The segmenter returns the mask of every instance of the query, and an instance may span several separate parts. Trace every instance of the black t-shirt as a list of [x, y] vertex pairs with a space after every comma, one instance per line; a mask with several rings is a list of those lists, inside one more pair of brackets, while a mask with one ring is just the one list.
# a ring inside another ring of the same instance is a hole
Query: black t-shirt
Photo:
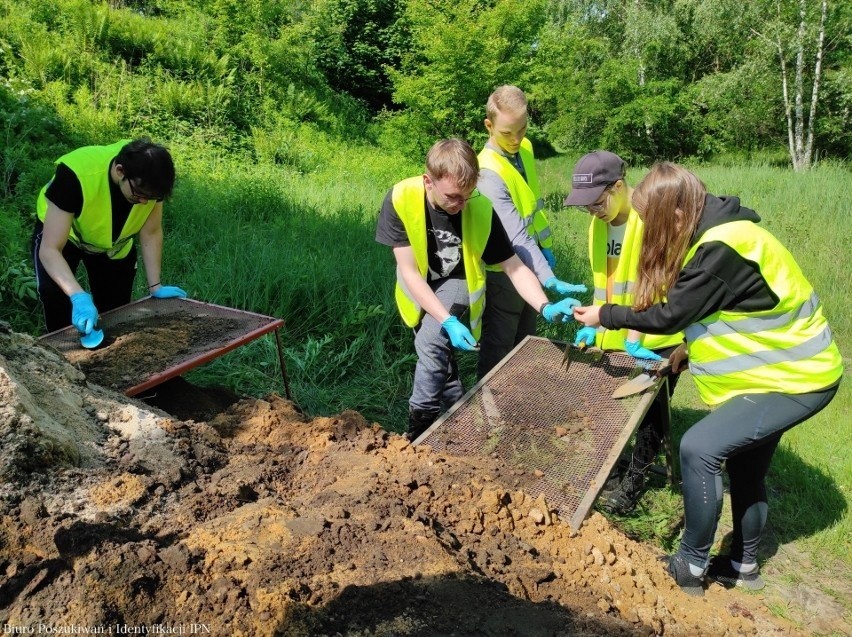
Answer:
[[[46, 198], [63, 211], [73, 214], [75, 218], [80, 216], [83, 206], [83, 197], [81, 184], [75, 173], [63, 163], [58, 163], [55, 174], [46, 191]], [[134, 204], [128, 201], [121, 191], [120, 186], [109, 179], [112, 214], [112, 240], [117, 241]]]
[[[462, 213], [451, 215], [440, 209], [433, 207], [426, 197], [426, 214], [428, 267], [427, 280], [432, 281], [444, 278], [461, 278], [465, 276], [464, 261], [462, 257]], [[379, 216], [376, 234], [376, 241], [384, 245], [399, 247], [411, 245], [403, 223], [392, 203], [392, 189], [384, 199]], [[496, 214], [492, 209], [491, 231], [481, 259], [488, 265], [496, 265], [514, 256], [514, 251]]]

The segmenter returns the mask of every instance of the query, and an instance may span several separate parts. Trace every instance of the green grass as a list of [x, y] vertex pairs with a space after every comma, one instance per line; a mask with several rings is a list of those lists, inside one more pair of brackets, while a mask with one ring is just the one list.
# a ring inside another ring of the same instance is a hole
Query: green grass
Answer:
[[[326, 415], [353, 408], [391, 429], [400, 430], [405, 421], [414, 362], [409, 333], [399, 321], [392, 296], [394, 261], [390, 250], [374, 242], [376, 215], [386, 190], [402, 176], [390, 161], [378, 162], [374, 153], [350, 148], [348, 171], [332, 164], [309, 174], [299, 174], [268, 166], [223, 165], [218, 157], [215, 166], [193, 165], [193, 172], [182, 177], [166, 214], [165, 275], [183, 287], [195, 298], [282, 318], [286, 323], [282, 338], [294, 399], [309, 414]], [[206, 384], [224, 384], [236, 390], [260, 395], [272, 391], [283, 393], [274, 338], [270, 337], [242, 348], [192, 374], [193, 379]], [[414, 172], [418, 168], [399, 161], [397, 165]], [[368, 168], [361, 172], [353, 170], [354, 165]]]

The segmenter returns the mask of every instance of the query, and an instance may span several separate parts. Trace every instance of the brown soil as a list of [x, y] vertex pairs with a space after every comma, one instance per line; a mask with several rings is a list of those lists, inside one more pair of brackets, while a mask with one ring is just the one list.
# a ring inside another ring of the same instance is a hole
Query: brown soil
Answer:
[[102, 345], [92, 350], [76, 348], [66, 353], [68, 360], [86, 374], [90, 381], [109, 388], [120, 390], [130, 387], [151, 376], [208, 351], [210, 343], [217, 343], [240, 324], [233, 318], [197, 315], [181, 311], [165, 315], [153, 315], [131, 322], [120, 323], [110, 328]]
[[770, 616], [761, 599], [712, 586], [704, 599], [689, 598], [673, 585], [653, 550], [626, 537], [594, 513], [577, 534], [559, 520], [543, 497], [534, 500], [517, 489], [516, 476], [490, 457], [461, 459], [411, 445], [350, 411], [331, 418], [305, 418], [279, 396], [241, 401], [204, 422], [176, 420], [140, 402], [88, 385], [78, 371], [27, 337], [0, 330], [0, 539], [0, 623], [11, 629], [75, 627], [185, 631], [200, 623], [213, 634], [254, 635], [770, 635], [795, 634], [784, 621]]

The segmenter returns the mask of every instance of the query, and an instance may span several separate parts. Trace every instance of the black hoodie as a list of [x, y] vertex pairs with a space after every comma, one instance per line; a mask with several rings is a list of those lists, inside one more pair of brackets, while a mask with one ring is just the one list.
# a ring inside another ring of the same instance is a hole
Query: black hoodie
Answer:
[[[680, 272], [674, 285], [667, 293], [667, 302], [656, 304], [641, 312], [635, 312], [630, 307], [608, 304], [603, 305], [600, 312], [600, 323], [607, 329], [627, 328], [654, 334], [674, 334], [720, 310], [731, 310], [748, 312], [772, 309], [779, 300], [769, 287], [756, 264], [743, 258], [734, 250], [722, 242], [714, 241], [701, 244], [693, 257]], [[741, 206], [738, 197], [716, 197], [708, 193], [692, 245], [709, 229], [727, 222], [746, 220], [758, 223], [761, 218], [752, 210]]]

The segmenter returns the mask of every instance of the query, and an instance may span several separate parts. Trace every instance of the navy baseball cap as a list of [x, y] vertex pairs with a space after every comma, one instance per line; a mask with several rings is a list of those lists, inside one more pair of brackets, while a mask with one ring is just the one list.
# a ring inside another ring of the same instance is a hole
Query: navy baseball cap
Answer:
[[577, 162], [572, 175], [572, 191], [564, 201], [563, 206], [587, 206], [595, 202], [608, 186], [625, 177], [626, 173], [626, 166], [624, 161], [617, 155], [608, 151], [599, 150], [585, 155]]

